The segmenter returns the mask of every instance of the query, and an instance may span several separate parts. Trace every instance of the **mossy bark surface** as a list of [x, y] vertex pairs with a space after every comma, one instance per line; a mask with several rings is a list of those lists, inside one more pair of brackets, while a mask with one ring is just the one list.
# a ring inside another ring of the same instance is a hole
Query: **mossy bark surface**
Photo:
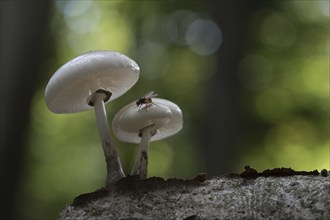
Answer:
[[141, 180], [133, 176], [122, 179], [118, 183], [91, 193], [80, 195], [61, 212], [59, 219], [176, 219], [330, 219], [330, 177], [318, 175], [301, 175], [269, 177], [243, 178], [239, 175], [216, 176], [206, 181], [201, 175], [193, 180], [170, 179], [166, 180], [157, 177]]

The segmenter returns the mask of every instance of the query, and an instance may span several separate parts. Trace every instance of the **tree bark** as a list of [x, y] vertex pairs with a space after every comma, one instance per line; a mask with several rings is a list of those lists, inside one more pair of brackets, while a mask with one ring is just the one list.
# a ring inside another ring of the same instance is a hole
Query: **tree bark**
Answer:
[[266, 219], [330, 219], [330, 176], [325, 177], [318, 175], [311, 175], [307, 176], [299, 175], [280, 177], [260, 177], [249, 179], [243, 178], [238, 175], [218, 176], [205, 181], [202, 176], [193, 180], [165, 179], [155, 177], [144, 180], [140, 180], [135, 176], [124, 178], [108, 189], [103, 188], [91, 193], [81, 195], [76, 198], [72, 204], [66, 206], [60, 215], [60, 220], [71, 219]]

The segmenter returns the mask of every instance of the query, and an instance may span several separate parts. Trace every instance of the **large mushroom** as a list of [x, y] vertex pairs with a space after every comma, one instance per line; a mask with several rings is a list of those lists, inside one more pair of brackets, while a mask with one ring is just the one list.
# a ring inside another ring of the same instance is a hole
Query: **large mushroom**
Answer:
[[110, 136], [110, 132], [104, 104], [120, 96], [130, 89], [137, 81], [139, 77], [139, 67], [135, 61], [124, 55], [116, 52], [108, 51], [91, 51], [75, 58], [66, 63], [57, 70], [48, 82], [45, 92], [45, 98], [48, 108], [55, 113], [74, 113], [94, 109], [100, 136], [106, 161], [107, 167], [106, 185], [117, 181], [121, 178], [125, 176], [123, 172], [120, 160]]
[[139, 179], [144, 179], [147, 177], [148, 155], [148, 150], [150, 141], [160, 140], [175, 134], [181, 130], [183, 123], [181, 110], [177, 105], [170, 101], [158, 98], [153, 98], [151, 103], [144, 104], [145, 106], [141, 108], [136, 102], [131, 103], [120, 110], [115, 116], [113, 120], [113, 131], [116, 137], [123, 142], [134, 143], [140, 143], [140, 146], [131, 175], [139, 175]]

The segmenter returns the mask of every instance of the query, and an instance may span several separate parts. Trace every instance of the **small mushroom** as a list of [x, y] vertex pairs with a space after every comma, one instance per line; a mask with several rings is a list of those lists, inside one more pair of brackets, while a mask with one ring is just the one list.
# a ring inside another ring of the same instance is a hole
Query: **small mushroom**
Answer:
[[120, 96], [130, 89], [137, 81], [139, 77], [139, 66], [133, 60], [122, 54], [110, 51], [91, 51], [77, 57], [66, 63], [57, 70], [48, 82], [45, 92], [45, 98], [48, 108], [55, 113], [73, 113], [88, 110], [94, 108], [100, 136], [107, 165], [107, 171], [106, 184], [115, 182], [124, 176], [120, 160], [111, 139], [109, 127], [104, 104]]
[[131, 175], [139, 175], [140, 179], [144, 179], [147, 177], [148, 155], [149, 142], [152, 141], [160, 140], [175, 134], [181, 130], [183, 123], [181, 110], [177, 105], [170, 101], [158, 98], [153, 98], [151, 104], [149, 103], [142, 108], [141, 108], [134, 102], [121, 109], [115, 116], [113, 120], [113, 131], [116, 137], [123, 142], [134, 143], [140, 143], [140, 146]]

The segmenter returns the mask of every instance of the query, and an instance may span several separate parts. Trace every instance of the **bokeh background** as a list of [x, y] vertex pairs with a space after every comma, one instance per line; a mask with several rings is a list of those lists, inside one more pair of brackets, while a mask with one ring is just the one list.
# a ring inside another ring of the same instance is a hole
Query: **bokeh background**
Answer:
[[[125, 1], [57, 0], [52, 1], [1, 1], [1, 123], [1, 217], [8, 219], [55, 219], [62, 208], [80, 194], [93, 191], [103, 186], [105, 179], [105, 163], [93, 110], [75, 114], [60, 115], [51, 113], [45, 105], [44, 91], [50, 77], [63, 64], [74, 57], [91, 50], [111, 50], [123, 53], [135, 60], [141, 68], [140, 78], [136, 85], [125, 94], [107, 105], [109, 123], [118, 110], [153, 89], [162, 98], [169, 99], [180, 106], [184, 115], [184, 128], [180, 133], [167, 139], [150, 143], [149, 176], [192, 178], [200, 172], [206, 172], [211, 176], [220, 175], [231, 172], [241, 172], [247, 163], [258, 170], [277, 167], [290, 167], [297, 170], [329, 169], [329, 0], [271, 1]], [[126, 173], [130, 173], [138, 146], [115, 141]]]

